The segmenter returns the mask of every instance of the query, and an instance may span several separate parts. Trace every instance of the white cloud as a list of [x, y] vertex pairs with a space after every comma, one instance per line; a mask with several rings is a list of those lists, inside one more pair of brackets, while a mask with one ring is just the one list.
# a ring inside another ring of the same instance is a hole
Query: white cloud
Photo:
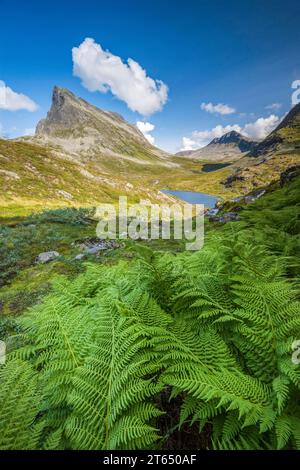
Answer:
[[72, 48], [73, 68], [73, 73], [81, 79], [83, 86], [92, 92], [99, 91], [106, 94], [109, 91], [120, 100], [124, 101], [131, 110], [139, 112], [142, 115], [147, 116], [161, 110], [167, 101], [168, 95], [168, 88], [162, 81], [153, 79], [147, 76], [146, 72], [137, 62], [130, 58], [124, 63], [120, 57], [102, 49], [101, 45], [96, 43], [92, 38], [86, 38], [79, 47]]
[[155, 126], [149, 122], [137, 121], [136, 125], [137, 127], [142, 133], [147, 140], [153, 145], [154, 145], [155, 141], [154, 137], [149, 133], [154, 130]]
[[231, 107], [228, 105], [220, 103], [215, 105], [211, 103], [204, 103], [204, 101], [201, 105], [201, 109], [206, 111], [206, 112], [224, 115], [231, 114], [235, 112], [236, 110], [235, 108]]
[[35, 133], [35, 128], [27, 128], [26, 130], [25, 128], [24, 135], [25, 136], [33, 136]]
[[37, 104], [27, 96], [21, 93], [17, 93], [13, 91], [10, 87], [6, 86], [5, 82], [0, 80], [0, 109], [12, 111], [24, 109], [32, 112], [37, 110], [38, 108]]
[[235, 131], [240, 133], [246, 137], [256, 140], [262, 140], [280, 123], [281, 119], [273, 114], [266, 118], [258, 118], [255, 122], [246, 124], [243, 128], [237, 124], [224, 126], [218, 125], [212, 129], [201, 131], [194, 131], [192, 134], [192, 138], [187, 137], [183, 137], [181, 150], [184, 151], [192, 150], [203, 147], [210, 143], [214, 138], [218, 138], [225, 134], [234, 130]]
[[186, 151], [195, 150], [198, 148], [199, 148], [199, 143], [192, 139], [187, 137], [183, 137], [182, 140], [182, 146], [180, 150], [182, 151]]
[[238, 125], [229, 125], [225, 126], [219, 125], [214, 128], [210, 130], [200, 131], [194, 131], [192, 134], [192, 139], [185, 137], [182, 140], [182, 150], [190, 150], [200, 148], [205, 146], [209, 143], [215, 138], [218, 138], [227, 133], [234, 130], [241, 133], [241, 127]]
[[265, 109], [273, 111], [276, 111], [280, 109], [282, 105], [280, 104], [282, 103], [275, 103], [265, 106]]
[[243, 129], [242, 133], [247, 136], [256, 140], [262, 140], [279, 124], [281, 120], [278, 116], [272, 114], [266, 118], [258, 118], [255, 122], [246, 124]]

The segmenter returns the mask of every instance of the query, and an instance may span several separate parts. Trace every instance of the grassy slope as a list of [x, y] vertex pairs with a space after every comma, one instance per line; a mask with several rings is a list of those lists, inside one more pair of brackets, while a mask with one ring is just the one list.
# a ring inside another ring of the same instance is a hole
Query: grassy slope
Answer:
[[[100, 155], [95, 159], [83, 163], [69, 159], [45, 147], [26, 142], [16, 142], [4, 140], [0, 140], [0, 182], [2, 190], [0, 198], [1, 217], [25, 215], [33, 211], [38, 211], [48, 208], [72, 206], [77, 207], [87, 207], [96, 205], [101, 202], [116, 202], [119, 194], [128, 196], [130, 201], [137, 201], [141, 198], [148, 198], [153, 201], [159, 201], [162, 197], [160, 190], [168, 188], [201, 191], [221, 196], [226, 199], [231, 197], [236, 192], [224, 188], [221, 182], [230, 172], [229, 167], [210, 173], [205, 173], [201, 171], [202, 164], [182, 158], [174, 157], [167, 162], [143, 155], [137, 155], [137, 160]], [[62, 191], [72, 195], [70, 199]], [[142, 158], [142, 164], [138, 158]]]
[[239, 193], [246, 194], [255, 189], [267, 186], [279, 180], [281, 173], [291, 166], [300, 164], [300, 152], [295, 150], [288, 152], [278, 152], [262, 163], [259, 162], [252, 158], [246, 157], [241, 163], [242, 170], [237, 174], [245, 179], [235, 181], [232, 185], [232, 191]]
[[[95, 236], [96, 223], [85, 224], [87, 211], [68, 210], [45, 213], [41, 215], [35, 215], [20, 221], [16, 221], [12, 226], [0, 225], [0, 267], [2, 287], [0, 293], [0, 334], [5, 325], [10, 324], [11, 318], [23, 312], [26, 308], [39, 301], [49, 290], [53, 281], [59, 275], [63, 274], [72, 278], [85, 269], [84, 262], [73, 259], [80, 251], [72, 243], [77, 240]], [[224, 225], [207, 222], [205, 232], [207, 237], [214, 236], [225, 231], [246, 232], [253, 242], [266, 245], [274, 252], [283, 253], [288, 257], [295, 258], [300, 247], [299, 224], [300, 176], [282, 188], [273, 187], [267, 195], [246, 207], [241, 214], [241, 222], [235, 222]], [[84, 259], [93, 263], [114, 263], [122, 259], [130, 260], [139, 254], [135, 249], [142, 246], [149, 247], [156, 251], [170, 251], [175, 253], [184, 249], [184, 241], [175, 241], [157, 240], [153, 241], [135, 242], [127, 241], [118, 248], [114, 250], [104, 252], [98, 256], [91, 255]], [[46, 264], [36, 264], [35, 259], [39, 253], [48, 250], [57, 250], [61, 255], [56, 261]], [[296, 276], [299, 270], [295, 265], [291, 270], [291, 275]]]

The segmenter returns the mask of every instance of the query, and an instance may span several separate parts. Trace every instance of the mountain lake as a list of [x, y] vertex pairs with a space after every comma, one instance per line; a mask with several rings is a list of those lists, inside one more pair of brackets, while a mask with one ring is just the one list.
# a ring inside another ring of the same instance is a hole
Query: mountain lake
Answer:
[[218, 197], [203, 193], [199, 192], [188, 191], [172, 190], [161, 190], [162, 193], [171, 195], [183, 200], [184, 201], [191, 204], [202, 204], [207, 208], [213, 208], [218, 199]]

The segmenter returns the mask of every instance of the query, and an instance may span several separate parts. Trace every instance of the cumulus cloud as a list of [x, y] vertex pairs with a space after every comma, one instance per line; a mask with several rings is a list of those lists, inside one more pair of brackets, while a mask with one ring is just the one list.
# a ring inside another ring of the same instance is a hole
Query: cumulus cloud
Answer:
[[199, 148], [199, 143], [192, 139], [187, 137], [183, 137], [182, 140], [182, 146], [180, 150], [182, 151], [186, 151], [195, 150], [198, 148]]
[[272, 104], [265, 106], [265, 109], [272, 111], [276, 111], [280, 109], [282, 105], [280, 104], [282, 103], [272, 103]]
[[154, 137], [149, 133], [154, 130], [155, 126], [149, 122], [137, 121], [136, 125], [137, 127], [142, 133], [147, 140], [153, 145], [154, 145], [155, 141]]
[[183, 137], [182, 142], [182, 146], [181, 150], [192, 150], [206, 146], [209, 143], [215, 138], [218, 138], [225, 134], [234, 130], [241, 133], [241, 127], [238, 125], [228, 125], [226, 126], [218, 125], [211, 130], [197, 131], [192, 132], [192, 138]]
[[218, 114], [225, 115], [234, 113], [236, 110], [235, 108], [231, 107], [228, 105], [220, 103], [215, 105], [211, 103], [204, 103], [204, 101], [201, 105], [201, 109], [213, 114]]
[[142, 116], [147, 116], [161, 110], [167, 101], [168, 95], [168, 87], [160, 80], [156, 80], [149, 77], [139, 63], [130, 58], [124, 63], [120, 57], [102, 49], [101, 45], [96, 43], [92, 38], [86, 38], [79, 46], [72, 49], [73, 67], [73, 73], [81, 79], [83, 86], [92, 92], [99, 91], [106, 94], [109, 90], [115, 96], [126, 103], [129, 109], [139, 112]]
[[233, 131], [239, 132], [246, 137], [256, 140], [262, 140], [281, 122], [281, 118], [273, 114], [266, 118], [258, 118], [255, 122], [249, 123], [242, 127], [237, 124], [224, 126], [218, 125], [212, 129], [201, 131], [193, 131], [191, 138], [187, 137], [183, 137], [181, 150], [184, 151], [192, 150], [203, 147], [210, 143], [214, 138], [218, 138], [227, 133]]
[[246, 124], [243, 129], [242, 133], [247, 136], [256, 140], [262, 140], [279, 124], [281, 120], [278, 116], [272, 114], [266, 118], [258, 118], [255, 122]]
[[27, 128], [26, 130], [25, 128], [24, 135], [25, 136], [33, 136], [35, 133], [35, 128]]
[[21, 93], [18, 93], [14, 91], [9, 87], [5, 84], [5, 82], [0, 80], [0, 109], [6, 110], [13, 111], [24, 109], [32, 112], [37, 110], [38, 108], [37, 104], [27, 96]]

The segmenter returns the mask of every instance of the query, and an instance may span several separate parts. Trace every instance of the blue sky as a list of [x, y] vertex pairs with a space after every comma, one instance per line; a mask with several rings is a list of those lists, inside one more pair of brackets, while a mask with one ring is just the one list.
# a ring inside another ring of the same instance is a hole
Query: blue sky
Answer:
[[[104, 1], [88, 0], [81, 2], [62, 0], [26, 1], [0, 0], [1, 21], [0, 38], [0, 87], [9, 87], [13, 92], [25, 95], [38, 105], [38, 110], [23, 97], [8, 95], [15, 104], [0, 108], [0, 123], [3, 135], [15, 137], [34, 127], [40, 118], [44, 117], [50, 105], [52, 88], [56, 84], [67, 88], [98, 107], [118, 112], [131, 122], [144, 121], [155, 126], [151, 133], [156, 145], [170, 151], [201, 146], [227, 129], [234, 128], [254, 138], [263, 137], [291, 107], [292, 81], [300, 79], [300, 2], [296, 0], [235, 0], [202, 0], [122, 0]], [[146, 76], [139, 83], [128, 65], [128, 57], [138, 64], [137, 74], [144, 68]], [[94, 63], [92, 48], [85, 48], [84, 38], [92, 38], [99, 49]], [[81, 58], [77, 60], [77, 77], [73, 73], [72, 48], [80, 48]], [[115, 72], [109, 68], [112, 59], [118, 62]], [[162, 86], [158, 80], [168, 87], [168, 93]], [[90, 91], [95, 88], [101, 91]]]

